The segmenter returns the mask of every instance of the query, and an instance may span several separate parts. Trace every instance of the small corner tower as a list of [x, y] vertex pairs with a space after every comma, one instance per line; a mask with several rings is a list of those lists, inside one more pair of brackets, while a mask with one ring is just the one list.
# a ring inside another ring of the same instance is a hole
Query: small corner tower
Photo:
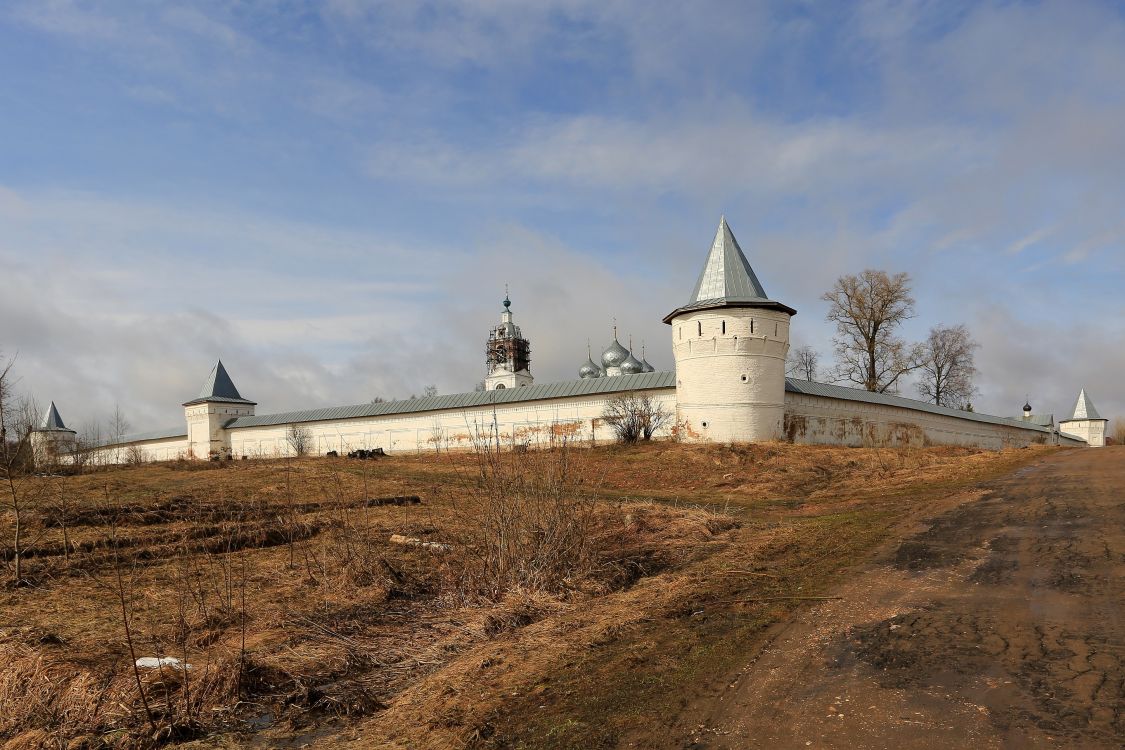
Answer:
[[677, 384], [677, 417], [684, 434], [694, 439], [722, 442], [753, 442], [780, 439], [784, 429], [785, 363], [789, 346], [789, 325], [795, 309], [769, 299], [723, 216], [689, 302], [666, 316], [664, 322], [671, 325]]
[[510, 307], [511, 302], [507, 293], [503, 302], [504, 309], [501, 315], [501, 323], [490, 331], [486, 347], [486, 367], [485, 390], [497, 390], [531, 385], [534, 381], [530, 371], [530, 342], [523, 337], [519, 326], [515, 325]]
[[1059, 421], [1058, 428], [1060, 432], [1071, 434], [1086, 440], [1089, 447], [1105, 447], [1106, 429], [1109, 419], [1102, 418], [1083, 389], [1079, 393], [1073, 416], [1069, 419]]
[[66, 427], [53, 400], [43, 418], [31, 434], [30, 439], [35, 467], [42, 468], [57, 464], [76, 450], [76, 432]]
[[188, 437], [188, 449], [191, 457], [203, 459], [214, 457], [224, 458], [230, 455], [229, 435], [225, 427], [233, 418], [254, 415], [256, 403], [241, 397], [220, 359], [209, 375], [197, 397], [184, 403]]

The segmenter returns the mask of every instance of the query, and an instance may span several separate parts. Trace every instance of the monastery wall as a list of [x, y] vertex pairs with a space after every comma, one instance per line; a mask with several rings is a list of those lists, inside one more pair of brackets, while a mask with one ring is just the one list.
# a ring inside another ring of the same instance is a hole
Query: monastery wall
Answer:
[[168, 461], [188, 457], [189, 442], [186, 436], [141, 440], [103, 446], [89, 451], [88, 458], [93, 464], [121, 464], [139, 461], [143, 462]]
[[[1054, 443], [1055, 439], [1051, 432], [1012, 424], [994, 423], [938, 414], [906, 407], [862, 402], [807, 394], [787, 393], [784, 431], [786, 440], [799, 443], [877, 447], [951, 445], [997, 449]], [[1085, 443], [1063, 439], [1060, 444], [1081, 445]]]
[[[460, 409], [300, 423], [312, 439], [311, 454], [322, 455], [333, 450], [343, 454], [353, 450], [381, 448], [389, 453], [471, 448], [475, 437], [498, 432], [503, 442], [527, 443], [531, 445], [548, 445], [554, 439], [564, 437], [573, 442], [599, 445], [614, 442], [613, 430], [601, 420], [607, 404], [621, 393], [480, 406]], [[285, 456], [292, 452], [287, 440], [288, 424], [231, 429], [229, 437], [233, 458]], [[666, 389], [636, 390], [636, 395], [648, 395], [672, 417], [655, 438], [670, 437], [674, 426], [675, 390]]]
[[[602, 445], [616, 441], [612, 429], [601, 419], [607, 404], [620, 393], [403, 414], [296, 423], [309, 432], [312, 456], [336, 451], [342, 455], [352, 450], [381, 448], [388, 453], [470, 449], [475, 437], [489, 435], [495, 428], [503, 442], [544, 446], [561, 437], [575, 443]], [[904, 407], [790, 392], [785, 394], [784, 439], [796, 443], [867, 447], [919, 447], [929, 445], [952, 445], [998, 449], [1038, 444], [1085, 445], [1084, 441], [1028, 427], [948, 416]], [[234, 459], [279, 457], [293, 454], [287, 438], [289, 423], [230, 429], [227, 436]], [[127, 463], [139, 452], [143, 461], [173, 460], [188, 455], [189, 440], [183, 436], [107, 446], [97, 453], [104, 463]], [[676, 390], [669, 388], [638, 390], [636, 395], [648, 395], [669, 414], [676, 414]], [[671, 418], [654, 438], [671, 439], [675, 425]], [[708, 436], [692, 435], [691, 439], [708, 441]]]

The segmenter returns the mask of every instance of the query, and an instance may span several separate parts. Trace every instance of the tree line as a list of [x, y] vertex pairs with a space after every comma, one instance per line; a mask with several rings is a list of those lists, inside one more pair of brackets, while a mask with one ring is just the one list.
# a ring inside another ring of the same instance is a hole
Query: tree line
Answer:
[[[897, 393], [908, 375], [916, 374], [915, 388], [922, 398], [937, 405], [972, 411], [971, 399], [977, 392], [974, 381], [976, 375], [975, 352], [980, 347], [964, 324], [933, 326], [923, 342], [909, 342], [900, 335], [901, 324], [914, 316], [915, 306], [909, 274], [903, 273], [890, 274], [881, 270], [868, 269], [858, 274], [841, 276], [821, 298], [830, 305], [825, 319], [834, 325], [833, 350], [835, 362], [824, 372], [828, 380], [880, 393]], [[803, 346], [790, 351], [786, 375], [815, 381], [820, 373], [820, 354], [811, 347]]]

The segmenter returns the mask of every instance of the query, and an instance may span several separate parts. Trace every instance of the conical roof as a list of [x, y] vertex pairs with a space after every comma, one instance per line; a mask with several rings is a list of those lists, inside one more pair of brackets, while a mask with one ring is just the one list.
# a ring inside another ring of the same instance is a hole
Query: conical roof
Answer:
[[184, 405], [188, 405], [213, 401], [252, 404], [256, 403], [245, 399], [241, 396], [222, 363], [220, 359], [212, 370], [204, 383], [198, 396]]
[[782, 310], [792, 315], [797, 311], [778, 302], [770, 300], [723, 216], [720, 222], [703, 268], [688, 304], [676, 310], [663, 320], [668, 324], [673, 317], [688, 311], [721, 307], [762, 307]]
[[1085, 419], [1096, 420], [1102, 419], [1093, 404], [1091, 399], [1086, 394], [1083, 388], [1078, 397], [1072, 420], [1081, 420]]
[[52, 401], [39, 427], [40, 431], [71, 431], [65, 425], [60, 415], [54, 402]]

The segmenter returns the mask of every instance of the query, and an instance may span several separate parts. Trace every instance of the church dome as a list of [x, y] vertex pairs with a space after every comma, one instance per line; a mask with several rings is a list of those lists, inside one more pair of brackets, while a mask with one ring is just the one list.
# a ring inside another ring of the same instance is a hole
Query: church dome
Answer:
[[627, 357], [619, 366], [623, 374], [637, 374], [645, 371], [643, 364], [630, 353], [629, 353]]
[[604, 368], [619, 367], [631, 356], [628, 350], [623, 347], [615, 338], [611, 345], [605, 349], [602, 355], [602, 364]]
[[598, 378], [602, 376], [601, 368], [596, 365], [590, 358], [578, 369], [579, 377], [583, 379]]
[[647, 359], [642, 359], [641, 363], [643, 368], [641, 372], [654, 372], [655, 368], [649, 363], [648, 363]]

